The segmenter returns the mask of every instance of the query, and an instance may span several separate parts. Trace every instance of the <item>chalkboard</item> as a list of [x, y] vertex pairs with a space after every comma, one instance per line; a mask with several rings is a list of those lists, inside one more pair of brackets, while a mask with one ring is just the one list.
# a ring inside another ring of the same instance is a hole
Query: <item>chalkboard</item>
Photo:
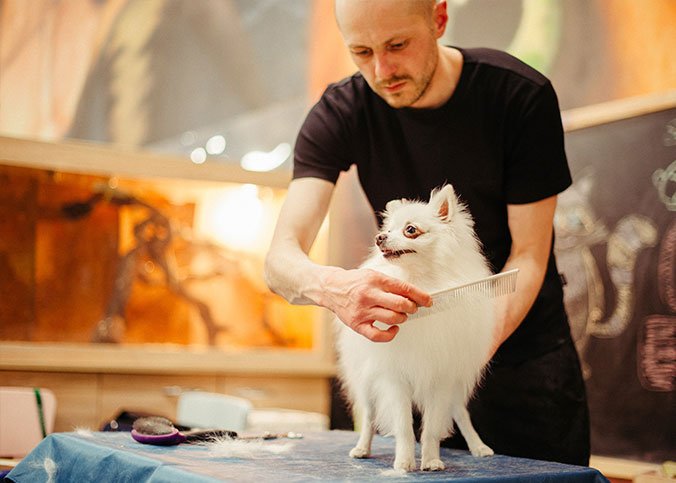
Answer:
[[566, 131], [566, 147], [574, 184], [560, 196], [555, 219], [557, 263], [565, 279], [565, 301], [577, 347], [582, 360], [590, 405], [592, 454], [659, 462], [676, 456], [676, 425], [674, 395], [676, 366], [676, 102], [663, 102], [657, 109]]

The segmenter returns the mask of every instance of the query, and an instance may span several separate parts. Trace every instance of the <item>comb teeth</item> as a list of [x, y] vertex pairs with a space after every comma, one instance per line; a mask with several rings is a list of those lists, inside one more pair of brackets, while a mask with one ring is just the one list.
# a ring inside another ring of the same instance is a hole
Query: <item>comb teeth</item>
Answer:
[[433, 301], [432, 307], [422, 307], [414, 314], [408, 316], [408, 320], [418, 319], [444, 311], [453, 307], [455, 300], [471, 296], [482, 296], [486, 298], [496, 298], [516, 291], [516, 280], [519, 269], [512, 269], [480, 280], [432, 293]]

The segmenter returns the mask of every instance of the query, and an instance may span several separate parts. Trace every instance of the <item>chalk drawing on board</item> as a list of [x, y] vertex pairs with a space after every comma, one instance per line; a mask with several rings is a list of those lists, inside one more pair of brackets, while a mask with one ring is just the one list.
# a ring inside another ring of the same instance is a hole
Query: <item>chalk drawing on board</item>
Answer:
[[572, 335], [581, 358], [585, 375], [589, 375], [589, 369], [584, 360], [584, 355], [589, 339], [588, 328], [601, 320], [604, 314], [604, 288], [597, 264], [592, 253], [592, 247], [605, 243], [608, 237], [608, 229], [602, 220], [597, 217], [589, 201], [590, 194], [593, 187], [593, 173], [587, 171], [572, 186], [559, 195], [554, 222], [556, 233], [555, 250], [559, 269], [566, 281], [564, 289], [564, 302], [569, 319]]
[[672, 119], [671, 121], [667, 123], [665, 127], [665, 131], [663, 135], [663, 144], [668, 147], [669, 146], [676, 146], [676, 119]]
[[[657, 190], [660, 201], [666, 206], [669, 211], [676, 211], [676, 159], [666, 169], [657, 169], [653, 174], [652, 179], [653, 183]], [[673, 193], [669, 194], [670, 190]]]
[[660, 298], [670, 311], [676, 313], [676, 220], [673, 220], [668, 229], [661, 242], [658, 263], [658, 289]]
[[[631, 322], [635, 304], [634, 273], [637, 257], [642, 250], [656, 245], [657, 229], [654, 222], [645, 216], [630, 214], [620, 218], [611, 233], [604, 223], [595, 213], [589, 201], [590, 195], [594, 187], [594, 172], [587, 169], [571, 187], [560, 195], [554, 222], [557, 235], [555, 249], [559, 269], [566, 281], [564, 289], [564, 302], [569, 318], [572, 335], [581, 358], [585, 377], [590, 377], [590, 369], [585, 360], [585, 352], [590, 337], [611, 338], [619, 336]], [[594, 245], [606, 245], [606, 262], [609, 278], [615, 291], [615, 303], [609, 316], [604, 318], [606, 313], [605, 289], [598, 264], [592, 252]]]
[[676, 356], [673, 351], [676, 346], [676, 316], [653, 315], [646, 318], [643, 322], [643, 328], [639, 334], [638, 345], [638, 371], [640, 384], [647, 390], [659, 392], [669, 392], [674, 391], [676, 378]]
[[595, 324], [590, 327], [590, 333], [597, 337], [615, 337], [621, 334], [627, 327], [632, 319], [634, 303], [634, 270], [638, 254], [644, 249], [655, 246], [657, 239], [657, 228], [652, 220], [644, 216], [631, 214], [620, 219], [607, 242], [607, 263], [610, 273], [610, 277], [616, 292], [616, 302], [614, 311], [607, 320]]
[[[674, 390], [676, 385], [676, 316], [659, 314], [654, 314], [645, 318], [638, 339], [638, 370], [640, 383], [646, 389], [652, 391], [669, 392]], [[657, 282], [659, 295], [667, 310], [676, 313], [676, 259], [676, 220], [672, 220], [661, 242], [657, 264]]]

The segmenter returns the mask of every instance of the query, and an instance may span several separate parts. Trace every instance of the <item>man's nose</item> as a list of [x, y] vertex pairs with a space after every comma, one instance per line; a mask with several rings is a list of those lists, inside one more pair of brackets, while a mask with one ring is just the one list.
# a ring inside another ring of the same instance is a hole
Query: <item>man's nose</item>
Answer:
[[387, 239], [387, 235], [383, 233], [381, 233], [377, 235], [375, 240], [377, 246], [381, 246]]
[[375, 76], [377, 80], [382, 81], [386, 81], [394, 75], [396, 69], [389, 57], [388, 53], [380, 53], [375, 55]]

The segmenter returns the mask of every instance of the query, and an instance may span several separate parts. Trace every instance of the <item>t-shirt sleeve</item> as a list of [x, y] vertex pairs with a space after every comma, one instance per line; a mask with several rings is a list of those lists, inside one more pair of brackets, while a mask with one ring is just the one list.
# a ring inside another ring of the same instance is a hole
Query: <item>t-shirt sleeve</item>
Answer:
[[513, 124], [515, 131], [512, 145], [507, 154], [507, 160], [505, 168], [505, 193], [508, 204], [522, 204], [538, 201], [557, 194], [566, 189], [572, 182], [565, 152], [563, 130], [557, 97], [551, 83], [547, 82], [522, 104], [519, 117]]
[[350, 168], [351, 162], [348, 146], [349, 132], [349, 121], [336, 103], [325, 92], [321, 99], [309, 112], [298, 134], [294, 149], [293, 179], [308, 177], [313, 177], [323, 179], [335, 183], [341, 171], [345, 171]]

